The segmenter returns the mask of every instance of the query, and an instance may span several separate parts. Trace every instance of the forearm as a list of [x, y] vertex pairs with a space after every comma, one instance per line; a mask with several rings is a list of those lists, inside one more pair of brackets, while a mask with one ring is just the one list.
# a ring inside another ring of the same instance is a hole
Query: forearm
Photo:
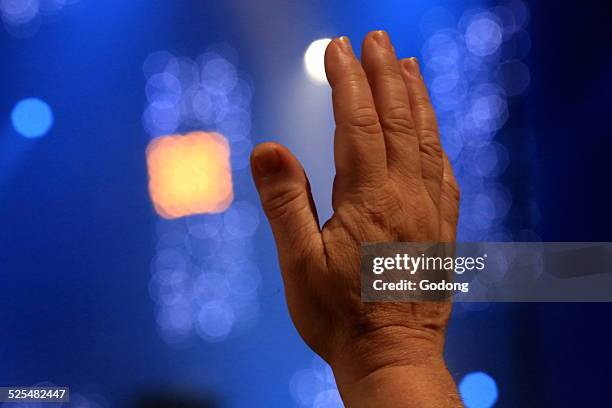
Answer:
[[413, 366], [396, 366], [382, 368], [351, 384], [338, 384], [339, 390], [346, 407], [351, 408], [371, 407], [390, 408], [459, 408], [463, 407], [454, 382], [444, 363], [440, 360], [425, 367]]

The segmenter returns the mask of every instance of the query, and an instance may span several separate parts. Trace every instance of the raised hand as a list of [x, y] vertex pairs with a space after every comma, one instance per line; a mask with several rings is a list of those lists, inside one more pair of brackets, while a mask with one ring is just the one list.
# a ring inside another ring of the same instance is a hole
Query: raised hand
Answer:
[[334, 147], [336, 174], [333, 191], [333, 217], [320, 229], [306, 176], [300, 162], [284, 147], [270, 142], [257, 146], [251, 157], [254, 179], [275, 237], [289, 310], [295, 326], [306, 343], [332, 366], [343, 399], [348, 406], [410, 407], [461, 406], [452, 381], [445, 367], [442, 355], [445, 330], [450, 312], [450, 302], [388, 303], [362, 303], [360, 297], [360, 246], [362, 242], [454, 242], [458, 212], [459, 191], [449, 163], [441, 147], [436, 118], [415, 58], [398, 60], [386, 32], [376, 31], [367, 35], [363, 43], [361, 63], [355, 56], [347, 37], [334, 39], [326, 49], [325, 63], [328, 80], [331, 86], [336, 127]]

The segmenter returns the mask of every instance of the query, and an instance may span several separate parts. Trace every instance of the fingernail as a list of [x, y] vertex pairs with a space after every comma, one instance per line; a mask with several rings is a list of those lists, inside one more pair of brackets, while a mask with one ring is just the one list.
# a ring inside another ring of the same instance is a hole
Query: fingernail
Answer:
[[342, 50], [347, 53], [352, 54], [353, 52], [352, 46], [350, 41], [348, 37], [346, 36], [342, 36], [337, 38], [337, 42]]
[[408, 74], [416, 78], [418, 78], [421, 76], [418, 61], [415, 57], [411, 57], [403, 60], [402, 65]]
[[374, 32], [373, 37], [377, 44], [383, 48], [390, 50], [393, 50], [393, 47], [391, 43], [390, 39], [388, 35], [385, 31], [381, 30], [379, 30]]
[[283, 161], [280, 154], [276, 148], [272, 146], [258, 146], [253, 153], [253, 160], [256, 171], [262, 176], [271, 176], [281, 171], [283, 167]]

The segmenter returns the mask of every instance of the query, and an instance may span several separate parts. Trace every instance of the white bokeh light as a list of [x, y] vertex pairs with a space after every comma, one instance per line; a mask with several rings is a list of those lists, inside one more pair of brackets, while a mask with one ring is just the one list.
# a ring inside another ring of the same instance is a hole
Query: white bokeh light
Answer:
[[472, 8], [465, 10], [458, 19], [451, 11], [439, 7], [433, 8], [423, 16], [420, 26], [424, 41], [422, 52], [423, 67], [440, 126], [442, 142], [453, 165], [462, 193], [458, 232], [458, 240], [469, 241], [507, 241], [516, 238], [503, 226], [513, 204], [511, 193], [500, 187], [499, 179], [510, 165], [510, 154], [503, 144], [496, 142], [509, 118], [511, 98], [523, 94], [527, 89], [531, 80], [529, 68], [522, 60], [529, 52], [531, 45], [529, 33], [524, 29], [529, 18], [527, 5], [521, 0], [507, 0], [500, 6], [490, 9]]
[[292, 397], [299, 407], [306, 408], [341, 408], [344, 406], [337, 388], [331, 367], [318, 356], [314, 356], [311, 362], [311, 367], [306, 369], [302, 369], [295, 372], [291, 378], [289, 385]]
[[16, 37], [21, 38], [31, 37], [36, 34], [42, 23], [53, 17], [65, 8], [74, 4], [78, 3], [79, 0], [0, 0], [0, 19], [8, 33]]
[[324, 64], [324, 57], [326, 48], [331, 41], [329, 38], [323, 38], [312, 42], [305, 52], [304, 59], [304, 67], [309, 78], [314, 82], [318, 84], [322, 84], [327, 83], [327, 81]]
[[466, 48], [475, 55], [481, 57], [487, 56], [492, 54], [498, 49], [502, 42], [503, 38], [503, 30], [492, 14], [491, 15], [483, 13], [483, 15], [476, 18], [468, 25], [465, 35]]

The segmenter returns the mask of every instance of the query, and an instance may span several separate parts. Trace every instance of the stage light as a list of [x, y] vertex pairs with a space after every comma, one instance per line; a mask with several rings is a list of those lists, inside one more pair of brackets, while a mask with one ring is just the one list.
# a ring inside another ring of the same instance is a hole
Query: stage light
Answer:
[[311, 407], [320, 393], [326, 391], [326, 385], [318, 372], [312, 369], [303, 369], [294, 373], [291, 378], [289, 385], [292, 397], [298, 403], [300, 407]]
[[188, 106], [190, 105], [191, 113], [196, 120], [197, 120], [205, 124], [211, 124], [215, 122], [216, 110], [213, 99], [200, 84], [188, 90], [186, 96], [190, 102]]
[[509, 154], [504, 145], [494, 142], [489, 144], [485, 144], [477, 148], [472, 156], [473, 164], [471, 168], [471, 173], [479, 177], [485, 177], [492, 178], [500, 176], [507, 168], [509, 160]]
[[165, 271], [161, 271], [157, 274], [154, 277], [150, 284], [150, 292], [151, 296], [158, 304], [166, 306], [173, 306], [184, 300], [186, 286], [188, 282], [188, 277], [187, 273], [174, 270], [169, 270]]
[[252, 86], [247, 79], [243, 78], [239, 78], [237, 85], [233, 89], [232, 91], [227, 94], [228, 102], [233, 106], [238, 107], [236, 108], [250, 109], [250, 104], [252, 100], [253, 96], [253, 91]]
[[48, 104], [37, 98], [28, 98], [20, 101], [14, 108], [11, 115], [12, 123], [14, 128], [18, 133], [27, 138], [36, 138], [46, 135], [53, 124], [54, 119], [52, 111]]
[[176, 58], [170, 52], [163, 50], [149, 54], [146, 58], [143, 64], [143, 72], [146, 78], [148, 78], [158, 73], [161, 73], [165, 71], [171, 61], [172, 61]]
[[259, 270], [255, 263], [250, 261], [246, 261], [242, 262], [234, 262], [228, 263], [224, 266], [228, 286], [230, 289], [232, 294], [236, 296], [236, 298], [250, 300], [255, 298], [261, 282], [261, 275]]
[[39, 14], [40, 4], [39, 0], [0, 0], [0, 12], [2, 13], [2, 17], [7, 23], [15, 25], [26, 24], [32, 20]]
[[176, 232], [170, 232], [159, 237], [159, 240], [157, 246], [159, 248], [179, 248], [184, 245], [187, 238], [184, 233]]
[[477, 56], [482, 57], [490, 55], [497, 51], [502, 42], [502, 38], [503, 31], [494, 14], [490, 13], [484, 13], [473, 19], [466, 29], [465, 40], [468, 50]]
[[313, 404], [313, 408], [344, 408], [344, 405], [337, 389], [331, 389], [320, 393], [315, 400]]
[[485, 194], [478, 194], [471, 199], [471, 205], [473, 209], [474, 213], [478, 214], [478, 217], [474, 217], [473, 224], [481, 229], [486, 229], [492, 225], [492, 221], [496, 218], [496, 210], [495, 205], [492, 199], [489, 195]]
[[176, 131], [180, 123], [181, 113], [179, 106], [167, 104], [164, 106], [150, 104], [146, 109], [143, 115], [142, 120], [143, 126], [151, 136], [155, 137], [170, 134]]
[[507, 104], [505, 98], [498, 94], [481, 95], [474, 93], [471, 103], [470, 117], [474, 126], [485, 133], [495, 131], [501, 128], [507, 119]]
[[62, 9], [78, 2], [78, 0], [0, 0], [0, 19], [4, 22], [4, 26], [8, 33], [16, 37], [21, 38], [30, 37], [35, 35], [42, 23], [51, 17], [59, 13]]
[[314, 82], [320, 84], [327, 83], [326, 72], [325, 74], [324, 57], [326, 48], [331, 41], [329, 38], [324, 38], [312, 42], [305, 52], [304, 59], [304, 67], [310, 79]]
[[230, 332], [235, 324], [236, 318], [231, 306], [227, 302], [215, 300], [216, 301], [210, 301], [203, 305], [198, 316], [196, 328], [202, 337], [210, 341], [219, 341], [224, 339]]
[[312, 361], [311, 368], [306, 369], [302, 369], [294, 373], [290, 380], [289, 385], [292, 397], [299, 407], [318, 408], [341, 408], [344, 406], [339, 395], [331, 367], [319, 357], [315, 356]]
[[237, 72], [235, 66], [224, 58], [215, 58], [205, 63], [201, 71], [202, 84], [206, 90], [212, 94], [218, 94], [225, 95], [232, 91], [238, 81]]
[[153, 262], [152, 267], [154, 272], [170, 270], [173, 271], [179, 271], [183, 272], [187, 271], [187, 258], [183, 252], [177, 249], [173, 248], [164, 248], [158, 252]]
[[156, 317], [156, 321], [163, 333], [169, 338], [174, 338], [178, 339], [188, 334], [192, 330], [193, 322], [189, 303], [183, 300], [171, 306], [160, 308], [157, 312]]
[[224, 137], [216, 133], [193, 132], [183, 136], [165, 136], [154, 139], [147, 148], [147, 162], [149, 177], [149, 190], [156, 212], [164, 218], [177, 218], [192, 214], [213, 213], [225, 210], [233, 200], [233, 193], [231, 173], [229, 158], [229, 147]]
[[217, 214], [195, 215], [186, 218], [189, 234], [201, 240], [214, 238], [219, 235], [223, 227], [223, 214]]
[[218, 124], [218, 130], [222, 133], [232, 142], [246, 139], [250, 133], [251, 129], [251, 119], [250, 114], [248, 111], [238, 108], [231, 110], [229, 110]]
[[[193, 300], [201, 304], [205, 303], [212, 300], [221, 300], [225, 301], [230, 295], [230, 289], [225, 275], [219, 272], [205, 272], [198, 276], [193, 285]], [[218, 268], [220, 266], [216, 265], [214, 266]]]
[[466, 408], [489, 408], [494, 405], [498, 398], [498, 390], [494, 379], [484, 372], [473, 372], [466, 375], [459, 384], [459, 390]]
[[453, 29], [443, 29], [438, 31], [428, 38], [423, 47], [422, 52], [427, 67], [437, 73], [445, 72], [450, 73], [457, 68], [459, 62], [465, 53], [461, 38], [457, 31]]
[[[235, 65], [234, 51], [223, 46], [211, 48], [195, 60], [174, 56], [165, 50], [151, 54], [143, 64], [143, 72], [147, 81], [145, 92], [148, 102], [143, 115], [143, 127], [153, 139], [147, 152], [147, 163], [150, 170], [150, 189], [155, 208], [165, 218], [157, 220], [156, 227], [158, 239], [150, 284], [151, 297], [156, 304], [157, 320], [160, 336], [172, 346], [184, 346], [196, 335], [208, 342], [222, 341], [232, 332], [249, 326], [258, 318], [259, 308], [258, 291], [262, 276], [254, 260], [253, 235], [259, 224], [259, 213], [254, 206], [243, 200], [230, 206], [233, 186], [251, 182], [249, 173], [241, 170], [247, 167], [253, 145], [250, 139], [252, 87], [250, 81]], [[218, 133], [191, 133], [186, 136], [165, 136], [180, 130], [210, 129]], [[210, 186], [212, 191], [202, 194]], [[204, 152], [212, 157], [202, 157]]]
[[231, 206], [224, 214], [224, 222], [226, 231], [233, 237], [240, 238], [246, 238], [252, 236], [255, 232], [259, 224], [259, 211], [251, 204], [245, 201], [240, 201]]
[[148, 79], [145, 91], [147, 98], [151, 105], [158, 107], [176, 106], [180, 102], [182, 95], [182, 90], [180, 81], [173, 75], [164, 71], [163, 73], [154, 74]]
[[191, 87], [200, 83], [200, 66], [190, 58], [182, 57], [177, 57], [169, 61], [164, 71], [165, 72], [175, 77], [180, 81], [182, 89], [188, 89]]

